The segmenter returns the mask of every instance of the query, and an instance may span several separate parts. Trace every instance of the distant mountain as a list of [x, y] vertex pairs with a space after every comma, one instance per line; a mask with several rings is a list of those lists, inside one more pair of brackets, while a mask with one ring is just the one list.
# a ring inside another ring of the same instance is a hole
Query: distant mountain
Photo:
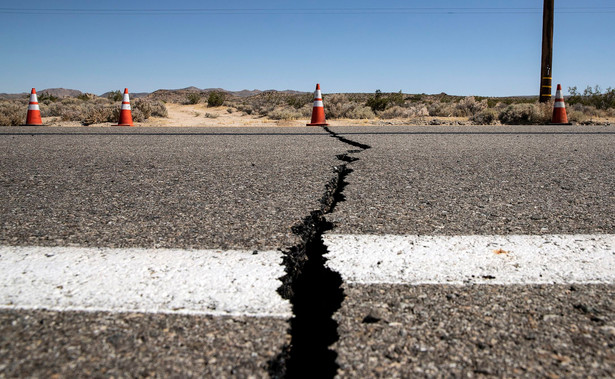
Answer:
[[[132, 99], [148, 97], [154, 99], [169, 101], [177, 101], [185, 99], [186, 95], [192, 93], [199, 93], [203, 96], [207, 96], [212, 92], [221, 92], [225, 93], [229, 96], [235, 96], [241, 98], [251, 97], [266, 92], [276, 92], [286, 94], [303, 94], [309, 92], [290, 90], [260, 90], [256, 89], [250, 90], [246, 89], [239, 91], [230, 91], [220, 88], [211, 88], [201, 89], [195, 86], [191, 86], [180, 89], [160, 89], [153, 92], [130, 92], [130, 98]], [[76, 89], [53, 88], [36, 91], [39, 95], [45, 93], [59, 98], [70, 97], [76, 97], [85, 93]], [[14, 99], [27, 98], [30, 93], [25, 92], [16, 94], [0, 93], [0, 99]], [[113, 91], [109, 91], [97, 96], [107, 98]]]
[[233, 92], [232, 92], [235, 96], [242, 97], [248, 97], [256, 95], [262, 93], [263, 91], [255, 89], [254, 90], [250, 90], [244, 89], [244, 90]]
[[24, 92], [22, 93], [12, 94], [4, 93], [0, 93], [0, 99], [12, 100], [17, 99], [26, 99], [29, 97], [29, 93]]
[[50, 89], [46, 89], [37, 91], [37, 94], [47, 94], [52, 96], [61, 98], [68, 97], [76, 97], [83, 94], [81, 91], [72, 89], [56, 88], [48, 88]]
[[[54, 88], [48, 88], [50, 89], [37, 90], [37, 95], [41, 95], [45, 94], [53, 96], [59, 98], [72, 97], [76, 97], [83, 94], [83, 92], [74, 89]], [[1, 99], [13, 99], [28, 98], [30, 94], [29, 92], [23, 92], [21, 93], [13, 94], [1, 93], [0, 96]]]
[[[129, 92], [130, 98], [133, 99], [139, 98], [143, 98], [149, 95], [149, 93], [147, 92], [138, 92], [140, 93], [134, 92]], [[108, 91], [98, 96], [100, 97], [107, 98], [112, 92], [113, 91]], [[121, 91], [122, 93], [124, 92], [122, 91]]]

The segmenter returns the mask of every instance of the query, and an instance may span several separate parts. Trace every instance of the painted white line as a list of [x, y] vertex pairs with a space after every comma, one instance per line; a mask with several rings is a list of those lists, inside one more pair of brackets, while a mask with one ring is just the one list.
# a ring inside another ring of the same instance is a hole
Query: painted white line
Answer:
[[615, 235], [555, 235], [533, 236], [522, 235], [500, 236], [427, 236], [325, 235], [324, 240], [329, 250], [327, 266], [340, 273], [345, 281], [351, 283], [440, 284], [557, 284], [580, 283], [615, 283]]
[[0, 308], [19, 309], [37, 309], [90, 311], [132, 312], [285, 317], [291, 317], [291, 304], [281, 298], [276, 291], [281, 284], [278, 278], [284, 275], [281, 252], [259, 251], [256, 255], [245, 251], [87, 248], [45, 247], [14, 247], [0, 246]]

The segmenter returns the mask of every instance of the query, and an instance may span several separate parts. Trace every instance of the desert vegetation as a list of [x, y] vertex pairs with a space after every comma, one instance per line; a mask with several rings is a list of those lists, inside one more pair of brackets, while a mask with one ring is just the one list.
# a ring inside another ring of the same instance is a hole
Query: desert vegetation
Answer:
[[[407, 124], [430, 125], [451, 124], [455, 125], [534, 124], [550, 123], [554, 103], [539, 104], [537, 97], [499, 97], [455, 96], [444, 93], [436, 94], [405, 94], [401, 92], [385, 93], [378, 90], [374, 93], [336, 93], [323, 95], [327, 120], [368, 120], [373, 124]], [[199, 118], [215, 119], [225, 112], [235, 117], [246, 116], [250, 119], [277, 120], [287, 121], [309, 119], [312, 112], [313, 94], [291, 91], [244, 91], [233, 93], [218, 89], [206, 90], [191, 87], [181, 90], [159, 90], [131, 100], [134, 122], [143, 122], [152, 117], [168, 117], [167, 105], [202, 107], [192, 109]], [[38, 97], [42, 116], [53, 118], [59, 122], [74, 121], [87, 125], [117, 122], [119, 115], [122, 91], [111, 91], [102, 96], [83, 93], [70, 96], [55, 96], [51, 93], [41, 92]], [[597, 86], [586, 88], [582, 93], [575, 87], [569, 87], [570, 96], [566, 100], [569, 121], [582, 124], [603, 123], [615, 117], [615, 90], [610, 88], [604, 92]], [[29, 96], [8, 95], [0, 98], [0, 125], [19, 125], [24, 124]]]
[[[100, 97], [90, 94], [82, 94], [75, 97], [67, 97], [61, 98], [42, 92], [38, 97], [41, 117], [53, 117], [61, 121], [77, 121], [86, 126], [94, 124], [115, 122], [119, 121], [120, 106], [123, 94], [119, 91], [114, 91], [105, 97]], [[29, 99], [29, 95], [20, 99], [0, 99], [0, 124], [9, 126], [22, 125], [25, 121]], [[146, 99], [135, 99], [131, 103], [133, 121], [142, 122], [151, 117], [167, 117], [167, 110], [163, 102]]]
[[[398, 120], [404, 123], [425, 124], [438, 124], [447, 123], [446, 119], [450, 119], [448, 123], [484, 125], [504, 124], [508, 125], [523, 124], [545, 124], [550, 122], [553, 110], [553, 103], [538, 103], [538, 97], [509, 97], [493, 98], [473, 96], [454, 96], [443, 93], [434, 95], [421, 94], [409, 95], [401, 92], [385, 93], [377, 90], [374, 94], [356, 93], [324, 94], [323, 98], [327, 119], [338, 119]], [[279, 92], [265, 92], [261, 94], [245, 98], [229, 100], [227, 103], [247, 115], [257, 115], [275, 120], [292, 120], [309, 118], [312, 110], [312, 94], [287, 94]], [[605, 94], [597, 90], [586, 90], [583, 95], [576, 94], [573, 87], [569, 103], [569, 121], [581, 123], [592, 123], [594, 119], [615, 117], [615, 106], [612, 102], [614, 90], [609, 89]]]

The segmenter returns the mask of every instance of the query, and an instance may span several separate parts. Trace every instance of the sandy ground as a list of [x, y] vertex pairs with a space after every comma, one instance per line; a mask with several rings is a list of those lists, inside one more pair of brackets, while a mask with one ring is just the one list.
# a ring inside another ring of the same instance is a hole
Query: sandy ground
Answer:
[[[245, 115], [235, 109], [224, 106], [220, 107], [210, 108], [204, 104], [186, 105], [171, 103], [167, 103], [168, 118], [152, 117], [141, 123], [135, 122], [135, 126], [178, 127], [270, 127], [274, 126], [287, 127], [303, 127], [310, 121], [309, 119], [289, 120], [272, 120], [256, 115]], [[430, 116], [412, 119], [390, 119], [386, 120], [374, 119], [359, 120], [355, 119], [327, 119], [328, 123], [333, 126], [375, 126], [398, 125], [472, 125], [467, 117], [434, 117]], [[50, 126], [82, 126], [80, 122], [74, 121], [62, 121], [57, 117], [42, 118], [44, 124]], [[612, 120], [595, 118], [594, 122], [600, 124], [612, 122]], [[114, 125], [111, 123], [89, 125], [93, 127], [101, 127]], [[233, 112], [228, 112], [229, 108]]]
[[[309, 119], [291, 120], [271, 120], [261, 116], [255, 115], [244, 115], [240, 112], [234, 109], [223, 106], [219, 107], [209, 108], [205, 104], [185, 105], [170, 103], [166, 103], [168, 117], [164, 118], [160, 117], [152, 117], [143, 122], [139, 123], [135, 122], [134, 125], [144, 127], [152, 126], [153, 127], [270, 127], [274, 126], [289, 127], [303, 127], [310, 121]], [[79, 121], [62, 121], [57, 117], [48, 117], [43, 119], [43, 124], [49, 126], [78, 127], [82, 125]], [[327, 122], [334, 126], [341, 125], [373, 125], [377, 123], [375, 120], [362, 120], [338, 119]], [[113, 123], [90, 124], [89, 127], [102, 127], [114, 125]], [[227, 109], [233, 109], [230, 114]]]
[[[146, 126], [212, 126], [247, 127], [252, 126], [259, 127], [272, 126], [295, 127], [304, 127], [310, 120], [306, 119], [292, 120], [271, 120], [261, 116], [255, 115], [244, 115], [240, 112], [232, 108], [224, 107], [226, 106], [210, 108], [204, 104], [186, 105], [167, 103], [168, 118], [151, 118], [139, 125]], [[326, 121], [332, 125], [372, 125], [373, 120], [348, 120], [340, 119]], [[232, 112], [228, 112], [230, 108]]]

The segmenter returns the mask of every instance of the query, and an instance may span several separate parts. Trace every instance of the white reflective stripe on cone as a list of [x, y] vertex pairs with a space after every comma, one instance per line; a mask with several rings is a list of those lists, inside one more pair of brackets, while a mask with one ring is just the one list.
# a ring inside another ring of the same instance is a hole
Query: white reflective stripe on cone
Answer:
[[123, 102], [127, 102], [131, 101], [129, 99], [129, 93], [128, 95], [127, 93], [123, 95]]
[[313, 107], [324, 107], [323, 102], [322, 100], [318, 101], [314, 101]]
[[121, 109], [122, 110], [131, 110], [131, 107], [129, 103], [127, 104], [122, 104]]
[[321, 91], [322, 90], [316, 90], [314, 93], [314, 98], [318, 98], [320, 99], [322, 98]]
[[40, 110], [38, 103], [34, 104], [29, 104], [28, 109], [29, 110]]
[[554, 108], [565, 108], [565, 103], [562, 101], [558, 101], [554, 103]]
[[30, 102], [38, 102], [37, 99], [37, 95], [35, 94], [31, 94], [30, 98]]

